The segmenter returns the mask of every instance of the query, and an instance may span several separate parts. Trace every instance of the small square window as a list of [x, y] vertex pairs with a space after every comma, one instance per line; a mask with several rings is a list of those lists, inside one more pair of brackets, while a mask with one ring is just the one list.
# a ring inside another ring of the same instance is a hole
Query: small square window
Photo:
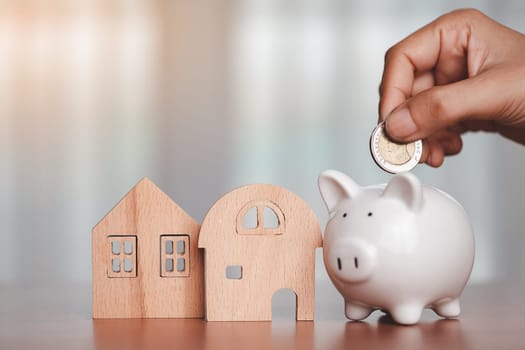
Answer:
[[242, 266], [238, 265], [232, 265], [226, 267], [226, 278], [229, 279], [242, 279]]

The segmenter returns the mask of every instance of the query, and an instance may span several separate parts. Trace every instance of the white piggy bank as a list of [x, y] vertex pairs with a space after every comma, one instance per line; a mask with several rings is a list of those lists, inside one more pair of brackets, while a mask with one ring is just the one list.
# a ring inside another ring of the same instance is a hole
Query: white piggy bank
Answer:
[[459, 297], [471, 273], [474, 257], [474, 240], [471, 226], [464, 210], [459, 203], [447, 194], [430, 186], [422, 185], [414, 175], [407, 173], [398, 174], [386, 185], [361, 187], [343, 173], [331, 170], [322, 173], [319, 179], [320, 192], [330, 214], [330, 218], [325, 229], [323, 250], [325, 266], [332, 281], [345, 300], [345, 315], [352, 320], [363, 320], [375, 309], [381, 309], [389, 313], [396, 322], [403, 324], [413, 324], [418, 322], [424, 308], [431, 308], [439, 315], [445, 317], [457, 317], [460, 312]]

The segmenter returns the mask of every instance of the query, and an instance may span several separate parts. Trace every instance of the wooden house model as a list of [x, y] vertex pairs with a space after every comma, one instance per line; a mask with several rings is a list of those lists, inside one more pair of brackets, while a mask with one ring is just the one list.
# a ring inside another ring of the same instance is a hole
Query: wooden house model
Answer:
[[[205, 301], [206, 317], [208, 321], [235, 321], [272, 320], [271, 304], [274, 293], [282, 288], [288, 288], [296, 294], [296, 320], [313, 320], [314, 314], [315, 268], [315, 249], [322, 246], [321, 229], [314, 213], [303, 200], [288, 190], [272, 185], [249, 185], [237, 189], [220, 198], [209, 211], [202, 223], [198, 246], [205, 249]], [[247, 220], [249, 216], [255, 219], [251, 222]]]
[[202, 318], [204, 314], [203, 260], [202, 253], [198, 248], [199, 225], [182, 209], [148, 179], [144, 177], [92, 230], [93, 286], [93, 318]]

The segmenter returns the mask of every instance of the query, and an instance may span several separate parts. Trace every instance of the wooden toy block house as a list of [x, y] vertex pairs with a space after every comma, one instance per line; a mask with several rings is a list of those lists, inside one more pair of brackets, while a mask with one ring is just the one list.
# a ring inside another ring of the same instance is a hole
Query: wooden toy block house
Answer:
[[198, 248], [199, 225], [164, 193], [145, 177], [94, 227], [92, 232], [93, 284], [93, 318], [200, 318], [204, 316], [203, 260], [201, 252]]
[[[207, 214], [201, 227], [199, 242], [199, 248], [205, 248], [205, 289], [206, 317], [208, 321], [234, 321], [271, 320], [272, 316], [271, 306], [273, 293], [282, 288], [287, 288], [296, 293], [296, 320], [313, 320], [314, 314], [315, 266], [315, 249], [322, 246], [321, 230], [315, 215], [307, 204], [296, 195], [280, 187], [269, 185], [249, 185], [232, 191], [217, 201]], [[252, 226], [246, 219], [250, 215], [254, 215], [257, 219]]]

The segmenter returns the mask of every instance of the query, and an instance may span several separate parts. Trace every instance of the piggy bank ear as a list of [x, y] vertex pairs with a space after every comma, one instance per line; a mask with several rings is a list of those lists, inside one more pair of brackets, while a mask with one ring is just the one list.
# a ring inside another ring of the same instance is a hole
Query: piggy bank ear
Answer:
[[393, 177], [391, 181], [388, 184], [383, 193], [383, 197], [388, 197], [398, 199], [405, 203], [409, 209], [417, 212], [421, 209], [423, 202], [422, 185], [415, 175], [408, 173], [400, 173]]
[[343, 173], [333, 170], [326, 170], [318, 177], [318, 185], [323, 200], [329, 212], [332, 212], [339, 202], [345, 199], [349, 199], [355, 197], [360, 191], [360, 187], [351, 179]]

